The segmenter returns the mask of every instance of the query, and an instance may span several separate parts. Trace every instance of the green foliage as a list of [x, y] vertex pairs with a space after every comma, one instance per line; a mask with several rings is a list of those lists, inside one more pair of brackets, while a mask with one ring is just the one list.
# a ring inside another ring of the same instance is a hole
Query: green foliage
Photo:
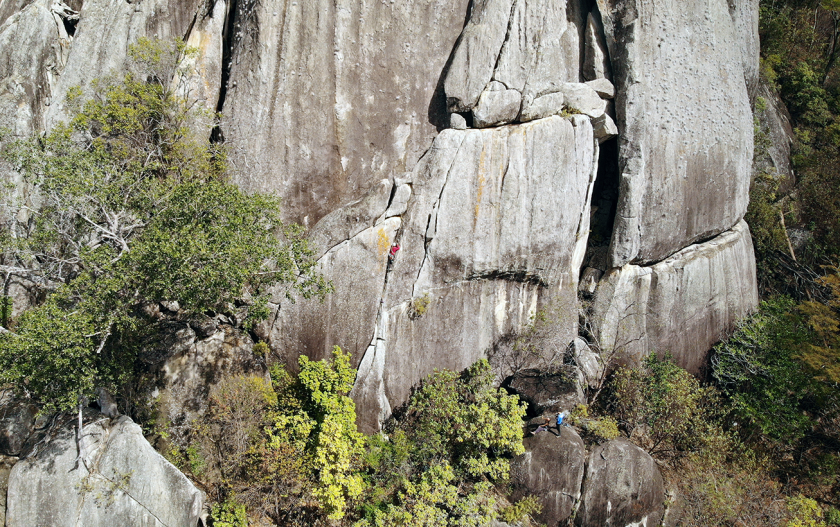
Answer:
[[211, 509], [212, 527], [247, 527], [248, 523], [245, 505], [240, 504], [233, 500], [229, 500], [222, 503], [214, 504]]
[[605, 416], [595, 419], [587, 420], [582, 424], [585, 431], [599, 441], [608, 441], [617, 438], [620, 434], [617, 421], [613, 418], [609, 416]]
[[503, 509], [502, 509], [499, 516], [502, 521], [510, 524], [520, 522], [533, 515], [538, 514], [542, 511], [542, 505], [539, 498], [535, 496], [528, 496]]
[[822, 278], [821, 282], [830, 292], [830, 298], [825, 302], [807, 301], [798, 306], [798, 310], [804, 317], [813, 334], [812, 339], [803, 345], [800, 352], [796, 357], [808, 367], [815, 380], [835, 386], [840, 382], [840, 269], [834, 267], [831, 274]]
[[415, 319], [421, 317], [425, 314], [429, 307], [432, 301], [430, 296], [428, 293], [424, 293], [423, 296], [416, 298], [412, 300], [410, 312], [409, 314], [410, 318]]
[[343, 518], [349, 500], [357, 498], [363, 492], [363, 481], [355, 469], [364, 452], [364, 438], [356, 429], [355, 405], [348, 395], [355, 380], [356, 372], [350, 365], [350, 357], [336, 346], [333, 351], [333, 359], [331, 363], [325, 361], [311, 362], [304, 356], [300, 357], [299, 389], [295, 388], [296, 393], [304, 392], [306, 396], [301, 398], [301, 410], [291, 418], [300, 422], [308, 420], [313, 425], [310, 438], [314, 437], [313, 464], [317, 469], [317, 483], [312, 492], [331, 520]]
[[47, 136], [5, 143], [1, 156], [19, 171], [40, 204], [37, 208], [13, 200], [4, 204], [10, 212], [2, 232], [4, 270], [24, 275], [42, 287], [49, 300], [18, 321], [15, 334], [0, 338], [0, 383], [12, 384], [48, 409], [68, 410], [97, 386], [114, 386], [132, 371], [137, 343], [149, 325], [140, 308], [147, 303], [176, 299], [188, 315], [209, 311], [226, 311], [234, 302], [249, 299], [248, 324], [267, 316], [268, 288], [278, 283], [290, 284], [301, 295], [323, 294], [329, 287], [315, 272], [312, 254], [299, 227], [281, 223], [278, 198], [256, 194], [249, 196], [225, 180], [225, 152], [207, 140], [212, 120], [182, 96], [170, 80], [184, 77], [182, 57], [195, 52], [180, 42], [171, 43], [142, 39], [130, 48], [132, 71], [119, 79], [100, 79], [92, 99], [82, 102], [79, 90], [71, 93], [77, 112], [69, 124], [57, 125]]
[[704, 448], [717, 434], [717, 422], [720, 405], [714, 388], [701, 386], [697, 379], [674, 363], [670, 353], [661, 358], [652, 353], [645, 359], [640, 367], [635, 369], [622, 368], [616, 372], [611, 387], [613, 394], [611, 405], [615, 416], [622, 425], [626, 427], [632, 438], [637, 433], [643, 447], [652, 454], [679, 456]]
[[[299, 375], [292, 375], [276, 365], [271, 368], [272, 383], [255, 376], [235, 376], [224, 380], [210, 391], [208, 411], [202, 421], [194, 423], [192, 442], [178, 453], [181, 467], [202, 482], [212, 500], [220, 504], [233, 499], [246, 506], [254, 518], [267, 517], [282, 524], [310, 524], [318, 519], [340, 520], [348, 510], [348, 504], [362, 493], [364, 483], [359, 468], [364, 451], [364, 437], [356, 430], [354, 402], [347, 396], [355, 380], [355, 371], [350, 367], [349, 356], [336, 347], [331, 360], [313, 361], [301, 356]], [[203, 466], [197, 466], [193, 460], [200, 460]]]
[[712, 360], [713, 375], [722, 391], [727, 395], [741, 419], [742, 425], [755, 427], [765, 436], [778, 441], [792, 441], [801, 437], [813, 425], [812, 420], [803, 410], [803, 404], [814, 395], [814, 388], [808, 375], [796, 357], [799, 349], [809, 338], [807, 331], [794, 311], [794, 302], [788, 298], [780, 297], [762, 303], [758, 311], [739, 324], [737, 329], [729, 340], [716, 346]]
[[787, 503], [788, 510], [792, 514], [793, 518], [785, 524], [785, 527], [827, 527], [827, 525], [823, 520], [823, 512], [820, 506], [815, 500], [800, 495], [788, 498]]
[[521, 420], [525, 413], [525, 406], [516, 397], [494, 387], [494, 377], [486, 360], [480, 360], [460, 375], [450, 371], [437, 372], [429, 377], [415, 390], [402, 412], [385, 426], [388, 433], [370, 439], [366, 460], [369, 488], [363, 509], [365, 517], [358, 525], [432, 525], [473, 526], [486, 525], [495, 515], [495, 502], [490, 494], [491, 482], [504, 480], [509, 475], [509, 457], [523, 453]]

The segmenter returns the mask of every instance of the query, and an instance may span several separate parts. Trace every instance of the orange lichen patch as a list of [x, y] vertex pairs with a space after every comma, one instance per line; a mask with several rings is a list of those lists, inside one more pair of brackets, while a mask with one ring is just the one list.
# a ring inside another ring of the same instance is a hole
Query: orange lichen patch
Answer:
[[380, 228], [377, 233], [377, 250], [379, 256], [385, 256], [388, 252], [390, 248], [390, 238], [387, 232], [384, 228]]

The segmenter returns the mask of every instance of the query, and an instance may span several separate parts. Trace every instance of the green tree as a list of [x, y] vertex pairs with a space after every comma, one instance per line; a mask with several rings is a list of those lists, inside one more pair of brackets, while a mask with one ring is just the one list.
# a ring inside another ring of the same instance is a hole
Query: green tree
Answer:
[[752, 427], [771, 440], [789, 442], [800, 438], [813, 424], [812, 417], [803, 411], [805, 403], [815, 395], [812, 379], [797, 358], [800, 349], [811, 338], [795, 309], [795, 304], [790, 298], [780, 297], [763, 302], [757, 312], [740, 323], [731, 338], [715, 347], [712, 359], [712, 373], [718, 385], [731, 402], [739, 415], [742, 427]]
[[642, 446], [653, 455], [680, 456], [703, 449], [710, 443], [716, 441], [720, 433], [718, 425], [720, 406], [717, 393], [713, 388], [701, 386], [696, 378], [675, 364], [669, 352], [662, 359], [652, 352], [637, 369], [622, 368], [615, 373], [611, 387], [613, 396], [610, 404], [616, 418], [628, 431], [632, 438], [635, 430], [640, 433]]
[[225, 154], [220, 147], [209, 142], [210, 116], [179, 96], [178, 81], [187, 78], [181, 64], [184, 56], [195, 52], [182, 44], [141, 39], [128, 50], [134, 64], [126, 76], [97, 81], [93, 98], [83, 103], [78, 89], [70, 93], [77, 112], [68, 124], [60, 124], [43, 137], [6, 142], [1, 155], [21, 173], [31, 198], [27, 203], [7, 194], [1, 271], [20, 274], [40, 285], [48, 300], [18, 321], [13, 332], [0, 335], [0, 384], [11, 384], [49, 410], [67, 410], [99, 386], [112, 388], [131, 371], [139, 333], [149, 328], [141, 307], [152, 302], [177, 301], [188, 314], [229, 310], [232, 303], [244, 300], [250, 305], [249, 321], [266, 318], [269, 287], [284, 283], [301, 295], [323, 294], [329, 287], [315, 271], [311, 252], [299, 227], [282, 224], [278, 198], [262, 195], [247, 195], [226, 180]]
[[484, 526], [497, 515], [496, 506], [491, 493], [492, 483], [505, 481], [509, 474], [509, 457], [525, 452], [522, 442], [522, 419], [525, 414], [525, 406], [519, 399], [494, 386], [494, 376], [487, 360], [480, 360], [461, 374], [445, 370], [429, 376], [412, 394], [404, 408], [385, 425], [385, 434], [371, 438], [366, 459], [370, 485], [364, 508], [365, 518], [357, 525], [456, 526]]

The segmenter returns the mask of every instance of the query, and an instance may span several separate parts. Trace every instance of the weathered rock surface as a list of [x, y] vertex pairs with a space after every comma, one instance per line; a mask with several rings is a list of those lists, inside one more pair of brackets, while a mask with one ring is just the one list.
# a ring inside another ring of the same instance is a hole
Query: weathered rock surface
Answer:
[[457, 43], [444, 83], [448, 109], [452, 111], [462, 112], [471, 110], [476, 105], [481, 94], [487, 84], [491, 81], [501, 48], [505, 42], [509, 19], [514, 0], [480, 0], [473, 3], [467, 21]]
[[796, 180], [791, 166], [790, 155], [794, 139], [794, 134], [789, 113], [779, 95], [766, 82], [761, 82], [758, 88], [758, 96], [764, 100], [764, 111], [756, 107], [756, 116], [759, 120], [760, 131], [765, 134], [767, 141], [763, 142], [762, 146], [766, 145], [766, 149], [756, 150], [756, 169], [781, 178], [782, 189], [789, 189]]
[[539, 497], [543, 508], [536, 519], [543, 524], [555, 526], [569, 517], [575, 504], [581, 493], [581, 484], [583, 479], [586, 453], [583, 441], [571, 427], [561, 427], [559, 437], [554, 428], [524, 439], [526, 453], [514, 459], [511, 465], [511, 480], [513, 484], [512, 500], [518, 500], [531, 495]]
[[37, 407], [31, 403], [14, 398], [0, 392], [0, 455], [9, 456], [19, 456], [24, 449], [28, 439], [35, 430]]
[[52, 0], [39, 0], [28, 4], [19, 11], [14, 9], [12, 2], [3, 2], [4, 19], [0, 28], [0, 61], [0, 128], [6, 128], [19, 136], [26, 136], [43, 127], [43, 116], [45, 105], [50, 103], [51, 89], [51, 80], [61, 68], [60, 62], [69, 44], [68, 40], [59, 41], [59, 33], [50, 8]]
[[534, 369], [529, 369], [518, 372], [504, 382], [503, 387], [515, 394], [519, 395], [520, 399], [528, 404], [528, 415], [537, 416], [544, 414], [555, 414], [562, 411], [568, 411], [585, 402], [585, 398], [579, 378], [580, 374], [578, 368], [572, 367], [557, 373], [549, 373]]
[[[588, 206], [596, 168], [596, 145], [589, 120], [581, 115], [569, 120], [553, 117], [526, 124], [481, 130], [447, 130], [441, 133], [412, 176], [413, 196], [396, 239], [403, 247], [390, 270], [382, 298], [371, 294], [356, 309], [368, 309], [381, 303], [370, 345], [360, 364], [354, 395], [364, 430], [378, 429], [377, 418], [390, 414], [391, 404], [402, 403], [412, 386], [435, 368], [462, 369], [481, 357], [499, 336], [522, 327], [536, 310], [547, 304], [557, 305], [562, 316], [556, 327], [566, 343], [576, 336], [576, 299], [577, 279], [588, 233]], [[412, 308], [414, 301], [427, 295], [431, 303], [420, 317]], [[336, 283], [337, 289], [367, 287], [355, 279], [352, 285]]]
[[[273, 348], [284, 354], [287, 363], [295, 367], [300, 353], [319, 358], [328, 357], [333, 346], [338, 345], [352, 356], [352, 364], [356, 368], [372, 339], [385, 283], [389, 250], [401, 225], [401, 217], [395, 216], [361, 232], [331, 249], [319, 261], [319, 269], [327, 276], [333, 277], [336, 290], [324, 299], [298, 300], [293, 304], [284, 301], [280, 307], [270, 333], [270, 340]], [[346, 269], [357, 269], [352, 274], [346, 274]]]
[[625, 439], [616, 439], [594, 449], [589, 458], [586, 476], [586, 484], [575, 520], [575, 525], [579, 527], [628, 526], [658, 526], [663, 514], [665, 494], [662, 477], [653, 458], [641, 449]]
[[608, 79], [612, 78], [611, 67], [607, 45], [600, 13], [597, 8], [587, 15], [585, 38], [584, 62], [582, 68], [582, 74], [584, 79], [591, 81], [604, 78]]
[[9, 476], [12, 468], [16, 462], [18, 458], [0, 455], [0, 525], [6, 526], [5, 517], [6, 519], [7, 493]]
[[580, 338], [576, 338], [570, 345], [570, 352], [575, 363], [582, 374], [585, 381], [590, 388], [597, 388], [600, 381], [603, 376], [604, 370], [603, 364], [598, 355], [590, 347], [584, 339]]
[[63, 67], [52, 83], [52, 103], [46, 111], [45, 119], [48, 127], [68, 118], [65, 97], [70, 87], [79, 86], [85, 91], [89, 90], [91, 81], [109, 74], [126, 70], [128, 47], [141, 37], [156, 37], [167, 40], [188, 36], [190, 28], [205, 4], [204, 0], [144, 0], [140, 2], [117, 2], [110, 0], [85, 0], [79, 14], [79, 20]]
[[[231, 160], [238, 172], [234, 180], [247, 191], [268, 191], [283, 197], [284, 215], [309, 227], [333, 210], [362, 197], [383, 179], [410, 171], [440, 129], [448, 125], [444, 96], [438, 82], [464, 23], [468, 0], [435, 0], [397, 3], [356, 0], [287, 2], [238, 2], [232, 17], [230, 69], [222, 111], [226, 117], [221, 130], [232, 151]], [[481, 9], [477, 1], [473, 15]], [[477, 96], [489, 79], [478, 88]]]
[[694, 373], [701, 373], [711, 346], [732, 330], [736, 321], [751, 311], [758, 303], [753, 246], [747, 225], [742, 221], [735, 228], [706, 242], [688, 247], [660, 263], [647, 267], [629, 265], [608, 271], [598, 288], [593, 308], [593, 321], [602, 352], [618, 351], [620, 359], [633, 362], [651, 352], [672, 352], [678, 365]]
[[621, 139], [620, 166], [621, 176], [620, 193], [611, 246], [611, 266], [659, 261], [695, 242], [709, 238], [734, 226], [743, 216], [747, 207], [753, 149], [752, 117], [741, 45], [735, 45], [745, 31], [732, 18], [727, 0], [713, 0], [701, 3], [666, 0], [653, 3], [639, 0], [609, 2], [598, 0], [614, 69], [614, 82], [617, 87], [616, 108]]
[[485, 90], [480, 97], [477, 106], [472, 110], [473, 119], [473, 123], [476, 128], [485, 128], [491, 126], [514, 121], [519, 114], [521, 105], [522, 97], [521, 93], [516, 90], [501, 89], [503, 90]]
[[85, 426], [82, 435], [83, 462], [79, 461], [73, 425], [63, 427], [37, 454], [18, 461], [10, 472], [6, 517], [6, 527], [26, 527], [38, 525], [63, 526], [98, 526], [129, 525], [154, 527], [197, 526], [203, 503], [202, 493], [181, 473], [152, 448], [144, 438], [140, 427], [125, 416], [113, 421], [102, 419]]

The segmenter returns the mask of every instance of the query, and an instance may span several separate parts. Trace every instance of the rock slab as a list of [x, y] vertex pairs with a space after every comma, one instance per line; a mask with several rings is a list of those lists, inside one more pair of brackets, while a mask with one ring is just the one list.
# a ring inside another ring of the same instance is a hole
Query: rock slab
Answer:
[[124, 416], [112, 421], [104, 418], [83, 427], [82, 441], [85, 463], [77, 462], [75, 431], [72, 425], [63, 427], [38, 453], [15, 463], [9, 478], [6, 527], [29, 527], [38, 525], [102, 527], [120, 525], [144, 527], [191, 527], [197, 525], [203, 504], [203, 495], [186, 477], [154, 450], [144, 438], [140, 427]]
[[736, 227], [706, 242], [688, 247], [662, 262], [649, 266], [628, 265], [608, 271], [599, 285], [593, 306], [593, 322], [602, 353], [617, 352], [620, 360], [634, 364], [650, 352], [672, 352], [678, 365], [695, 374], [701, 374], [711, 347], [733, 329], [736, 322], [754, 309], [758, 302], [754, 252], [748, 227], [742, 220]]

